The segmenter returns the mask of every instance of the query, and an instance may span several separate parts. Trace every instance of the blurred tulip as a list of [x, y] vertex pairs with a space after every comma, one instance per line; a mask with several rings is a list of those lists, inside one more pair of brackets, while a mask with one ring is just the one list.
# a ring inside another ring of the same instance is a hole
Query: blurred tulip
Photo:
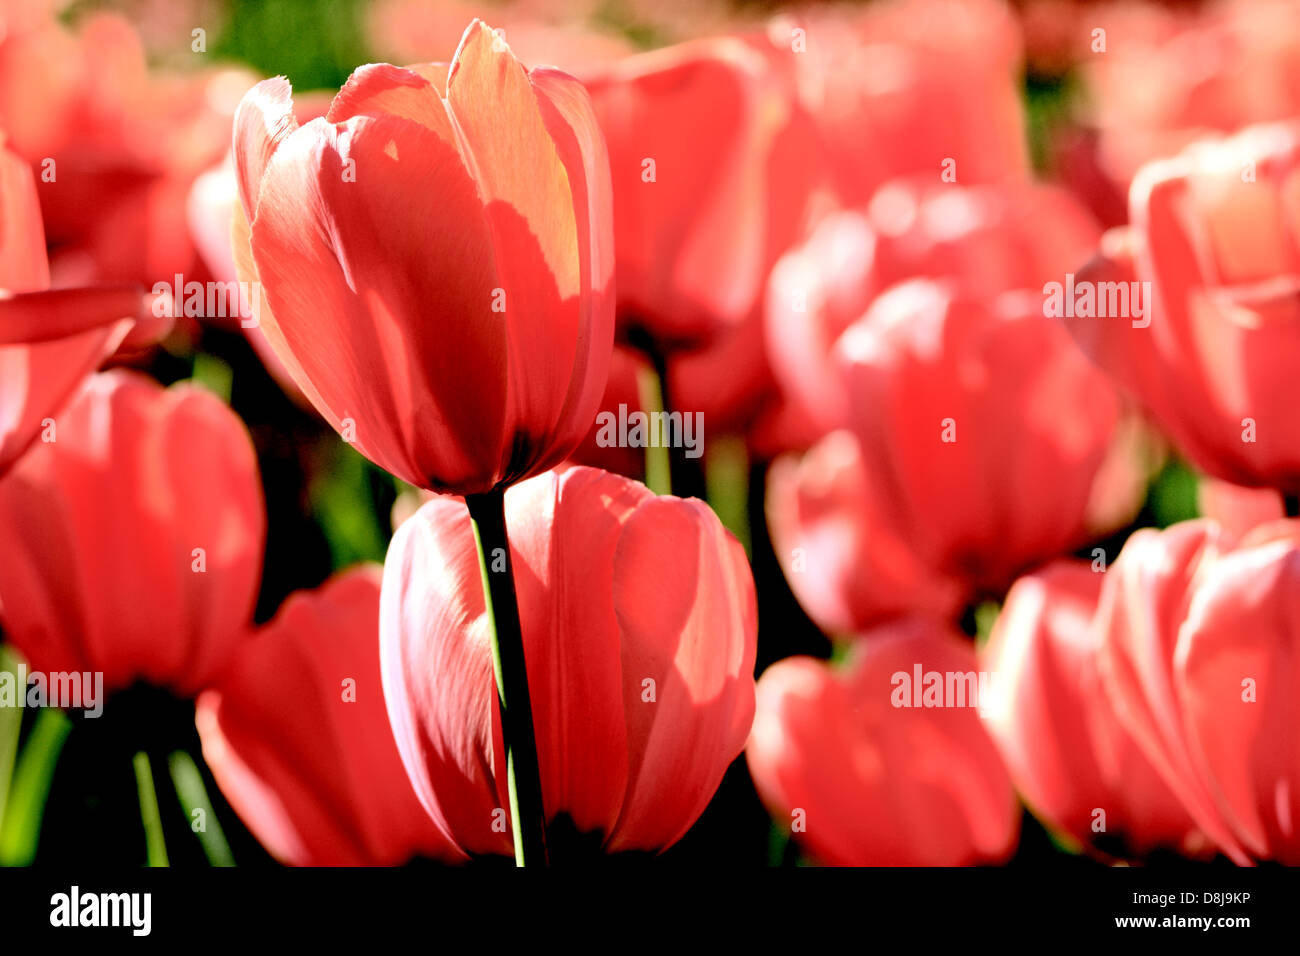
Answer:
[[30, 168], [5, 147], [0, 136], [0, 477], [43, 431], [49, 433], [54, 416], [82, 381], [120, 346], [141, 343], [165, 334], [171, 323], [153, 318], [143, 288], [129, 285], [49, 290], [50, 278], [36, 188]]
[[1285, 520], [1258, 527], [1238, 543], [1215, 523], [1198, 519], [1162, 530], [1146, 529], [1134, 533], [1107, 574], [1094, 627], [1100, 635], [1100, 669], [1120, 719], [1200, 827], [1229, 857], [1242, 864], [1253, 858], [1300, 864], [1300, 756], [1294, 729], [1300, 717], [1295, 690], [1300, 684], [1300, 669], [1294, 649], [1300, 562], [1300, 523]]
[[647, 335], [663, 351], [696, 346], [757, 316], [767, 270], [797, 237], [825, 171], [808, 117], [798, 108], [793, 89], [794, 51], [776, 49], [763, 38], [729, 37], [688, 42], [626, 59], [585, 80], [609, 146], [614, 193], [619, 324], [624, 335]]
[[849, 635], [913, 610], [927, 611], [944, 618], [954, 616], [967, 593], [965, 584], [924, 565], [905, 536], [901, 535], [879, 509], [884, 502], [874, 494], [857, 440], [849, 432], [839, 431], [827, 436], [800, 460], [790, 456], [774, 462], [768, 476], [767, 513], [773, 547], [790, 587], [811, 618], [829, 634]]
[[894, 287], [839, 339], [834, 358], [849, 401], [851, 426], [861, 445], [869, 492], [879, 502], [875, 509], [928, 567], [969, 582], [978, 590], [1000, 593], [1022, 569], [1086, 542], [1092, 489], [1110, 450], [1120, 412], [1120, 401], [1105, 377], [1086, 360], [1057, 321], [1043, 316], [1041, 295], [1015, 292], [993, 299], [968, 295], [952, 284], [918, 280]]
[[336, 97], [326, 117], [297, 127], [286, 80], [264, 80], [245, 97], [235, 120], [235, 154], [253, 267], [270, 307], [261, 318], [268, 338], [299, 386], [326, 419], [373, 462], [412, 484], [433, 490], [480, 494], [557, 465], [581, 440], [590, 425], [606, 379], [613, 333], [611, 204], [605, 147], [583, 88], [569, 76], [545, 67], [528, 72], [489, 28], [476, 20], [467, 31], [452, 64], [401, 68], [380, 63], [359, 68]]
[[103, 671], [105, 688], [116, 691], [140, 679], [188, 697], [215, 678], [249, 629], [260, 578], [266, 520], [255, 454], [249, 436], [237, 416], [206, 391], [185, 384], [165, 390], [142, 375], [117, 370], [92, 376], [59, 416], [50, 441], [35, 444], [0, 482], [0, 590], [3, 625], [7, 636], [38, 671]]
[[1025, 179], [1030, 173], [1020, 86], [1020, 40], [1016, 22], [1005, 5], [995, 0], [898, 0], [872, 4], [864, 11], [848, 18], [840, 12], [813, 14], [801, 19], [779, 18], [770, 31], [789, 47], [802, 44], [803, 52], [796, 56], [800, 102], [812, 117], [829, 152], [837, 192], [848, 205], [864, 204], [882, 184], [899, 177], [927, 173], [935, 182], [973, 184]]
[[995, 675], [996, 692], [985, 723], [1001, 751], [1015, 785], [1029, 807], [1050, 826], [1104, 855], [1122, 857], [1141, 856], [1159, 847], [1200, 854], [1206, 844], [1188, 814], [1118, 720], [1101, 683], [1097, 657], [1101, 636], [1091, 626], [1104, 578], [1102, 571], [1082, 562], [1058, 562], [1018, 580], [1009, 593], [988, 642], [980, 654], [981, 670]]
[[1040, 289], [1048, 280], [1059, 280], [1087, 261], [1099, 240], [1099, 229], [1081, 205], [1061, 188], [1029, 182], [967, 187], [914, 177], [884, 185], [861, 211], [842, 211], [823, 220], [804, 245], [788, 252], [772, 270], [768, 287], [764, 328], [772, 369], [785, 394], [805, 410], [822, 433], [843, 425], [847, 417], [846, 398], [832, 370], [831, 353], [835, 341], [885, 289], [905, 279], [951, 277], [976, 294], [991, 295], [1014, 289]]
[[938, 672], [941, 681], [976, 676], [977, 665], [968, 641], [946, 627], [914, 617], [871, 633], [855, 644], [842, 670], [809, 658], [789, 658], [770, 667], [758, 682], [756, 716], [746, 755], [756, 787], [780, 827], [789, 826], [796, 840], [821, 862], [832, 865], [912, 866], [963, 865], [1003, 861], [1012, 854], [1019, 831], [1019, 809], [1006, 771], [974, 705], [939, 701], [943, 706], [910, 706], [898, 675]]
[[0, 38], [0, 128], [7, 130], [13, 148], [41, 175], [40, 199], [52, 248], [56, 285], [104, 281], [154, 282], [197, 273], [198, 261], [186, 227], [185, 200], [195, 176], [218, 160], [226, 144], [233, 110], [251, 75], [240, 69], [209, 70], [179, 74], [149, 68], [137, 29], [123, 15], [94, 11], [78, 18], [72, 30], [50, 16]]
[[1248, 125], [1286, 120], [1300, 115], [1300, 7], [1286, 0], [1235, 0], [1179, 9], [1148, 3], [1099, 4], [1088, 9], [1086, 29], [1074, 31], [1078, 43], [1086, 127], [1096, 131], [1097, 165], [1123, 194], [1142, 164], [1177, 152], [1198, 138], [1215, 133], [1229, 133]]
[[1199, 143], [1175, 158], [1146, 166], [1135, 180], [1130, 199], [1133, 231], [1108, 233], [1099, 256], [1079, 277], [1089, 282], [1143, 282], [1146, 316], [1067, 317], [1072, 333], [1095, 360], [1141, 400], [1183, 453], [1212, 475], [1234, 483], [1300, 490], [1300, 421], [1294, 413], [1299, 394], [1291, 366], [1300, 353], [1300, 124], [1252, 128], [1226, 140]]
[[[552, 861], [564, 862], [564, 832], [606, 852], [662, 850], [680, 839], [708, 804], [727, 767], [742, 749], [752, 719], [756, 624], [755, 593], [743, 550], [700, 501], [656, 497], [636, 482], [583, 467], [537, 477], [506, 492], [506, 504]], [[397, 530], [386, 561], [380, 620], [384, 689], [399, 750], [418, 795], [442, 830], [467, 854], [509, 854], [511, 847], [505, 763], [478, 560], [468, 511], [460, 501], [442, 498], [427, 503]]]
[[276, 617], [242, 648], [219, 683], [198, 697], [196, 716], [205, 758], [226, 798], [271, 853], [282, 862], [297, 865], [395, 865], [419, 855], [448, 860], [464, 859], [442, 836], [416, 798], [398, 756], [383, 701], [377, 642], [381, 573], [376, 566], [345, 571], [316, 590], [292, 595]]

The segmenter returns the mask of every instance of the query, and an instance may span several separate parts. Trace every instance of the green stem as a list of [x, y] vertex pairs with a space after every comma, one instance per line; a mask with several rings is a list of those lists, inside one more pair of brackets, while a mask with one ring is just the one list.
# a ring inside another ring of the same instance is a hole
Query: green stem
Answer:
[[45, 806], [59, 757], [66, 739], [72, 728], [72, 722], [61, 710], [43, 707], [38, 713], [29, 736], [17, 762], [3, 823], [0, 827], [0, 866], [30, 866], [36, 854]]
[[0, 826], [1, 828], [18, 750], [22, 718], [19, 696], [25, 693], [26, 688], [17, 686], [19, 656], [7, 646], [0, 645], [0, 674], [8, 674], [13, 682], [14, 692], [13, 706], [6, 706], [0, 702]]
[[475, 535], [486, 605], [506, 757], [516, 865], [547, 864], [546, 824], [520, 621], [504, 512], [504, 490], [498, 489], [482, 494], [465, 496]]
[[147, 865], [151, 867], [165, 867], [169, 865], [154, 782], [148, 756], [143, 750], [134, 754], [133, 763], [137, 784], [141, 816], [146, 838]]
[[751, 533], [749, 518], [749, 465], [748, 452], [744, 439], [737, 436], [726, 435], [714, 439], [705, 458], [705, 472], [707, 501], [724, 525], [740, 542], [748, 555], [752, 552]]
[[[669, 448], [661, 442], [647, 441], [645, 449], [645, 485], [657, 495], [668, 495], [672, 493], [670, 454]], [[638, 370], [638, 390], [641, 407], [649, 417], [650, 422], [657, 422], [663, 409], [663, 381], [654, 367], [646, 366]]]
[[[186, 816], [192, 820], [191, 827], [200, 841], [210, 866], [217, 867], [234, 867], [233, 855], [217, 818], [198, 767], [192, 757], [184, 751], [174, 751], [168, 761], [170, 773], [176, 793]], [[202, 826], [196, 830], [193, 820], [195, 810], [201, 811]]]

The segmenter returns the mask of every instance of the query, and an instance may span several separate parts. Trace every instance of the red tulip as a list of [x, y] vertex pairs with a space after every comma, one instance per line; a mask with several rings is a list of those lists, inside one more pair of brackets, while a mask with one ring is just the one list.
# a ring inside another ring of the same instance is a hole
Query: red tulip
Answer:
[[266, 521], [255, 455], [248, 435], [238, 417], [205, 390], [184, 385], [165, 390], [139, 374], [113, 371], [93, 376], [59, 416], [52, 441], [35, 444], [0, 482], [0, 611], [6, 635], [38, 671], [103, 671], [105, 687], [119, 690], [140, 679], [189, 696], [212, 681], [249, 629], [260, 576]]
[[609, 146], [614, 191], [619, 327], [649, 335], [661, 348], [692, 347], [757, 317], [768, 268], [798, 235], [813, 194], [825, 175], [813, 129], [794, 99], [794, 51], [776, 49], [764, 39], [726, 37], [685, 43], [631, 57], [586, 81]]
[[165, 333], [170, 323], [152, 318], [142, 289], [131, 285], [49, 290], [50, 278], [36, 188], [31, 171], [17, 156], [5, 149], [0, 138], [0, 476], [43, 431], [49, 435], [54, 416], [81, 382], [122, 344], [146, 342]]
[[316, 590], [291, 596], [276, 617], [240, 650], [219, 683], [199, 696], [196, 715], [204, 756], [224, 795], [258, 838], [278, 860], [295, 865], [394, 865], [418, 855], [451, 860], [464, 857], [443, 837], [416, 798], [398, 756], [383, 701], [377, 643], [381, 573], [370, 566], [342, 573]]
[[850, 19], [838, 14], [814, 15], [800, 21], [778, 21], [772, 32], [783, 31], [786, 44], [796, 43], [795, 29], [802, 31], [804, 52], [796, 56], [801, 105], [810, 113], [829, 154], [837, 190], [847, 204], [865, 203], [882, 184], [901, 176], [925, 174], [948, 183], [975, 184], [1025, 179], [1029, 174], [1020, 86], [1020, 41], [1016, 23], [1004, 5], [990, 0], [904, 0], [875, 4]]
[[1015, 785], [1029, 807], [1047, 823], [1083, 844], [1113, 856], [1141, 855], [1161, 846], [1198, 853], [1205, 843], [1188, 814], [1118, 720], [1101, 681], [1097, 656], [1101, 635], [1091, 627], [1105, 575], [1086, 563], [1059, 562], [1018, 580], [1009, 593], [988, 642], [980, 653], [981, 669], [994, 675], [995, 696], [985, 724], [998, 744]]
[[1211, 521], [1183, 522], [1162, 532], [1146, 529], [1132, 536], [1108, 573], [1097, 616], [1102, 674], [1121, 720], [1202, 830], [1234, 860], [1269, 859], [1292, 865], [1300, 862], [1300, 755], [1294, 730], [1300, 718], [1295, 690], [1300, 681], [1294, 637], [1299, 626], [1295, 596], [1300, 584], [1300, 523], [1285, 520], [1258, 527], [1239, 543]]
[[1252, 128], [1223, 141], [1199, 143], [1174, 159], [1146, 166], [1135, 180], [1130, 197], [1132, 234], [1112, 233], [1086, 278], [1092, 281], [1143, 282], [1149, 287], [1149, 312], [1140, 319], [1069, 317], [1070, 328], [1092, 356], [1145, 404], [1181, 451], [1207, 472], [1234, 483], [1300, 489], [1300, 422], [1294, 412], [1299, 395], [1291, 359], [1300, 354], [1300, 124]]
[[928, 566], [971, 582], [977, 589], [999, 592], [1023, 569], [1080, 545], [1087, 537], [1093, 486], [1110, 449], [1121, 405], [1108, 381], [1082, 356], [1058, 321], [1044, 317], [1041, 296], [1036, 293], [1009, 294], [994, 300], [967, 294], [951, 284], [919, 281], [901, 284], [876, 300], [867, 314], [839, 339], [835, 356], [849, 402], [852, 426], [861, 446], [870, 493], [880, 501], [876, 509]]
[[860, 446], [851, 433], [838, 430], [825, 438], [800, 460], [790, 456], [774, 462], [768, 475], [767, 512], [773, 547], [790, 587], [809, 616], [828, 634], [849, 635], [913, 610], [923, 610], [945, 618], [955, 614], [966, 596], [966, 584], [925, 565], [905, 536], [901, 536], [881, 509], [883, 501], [873, 492]]
[[238, 94], [250, 81], [246, 72], [228, 69], [172, 74], [148, 68], [144, 46], [136, 28], [120, 14], [93, 12], [78, 18], [75, 31], [62, 26], [52, 12], [6, 32], [0, 40], [0, 127], [8, 132], [14, 149], [42, 175], [40, 198], [52, 247], [57, 247], [53, 264], [58, 285], [96, 281], [169, 282], [175, 273], [192, 274], [198, 263], [185, 223], [185, 199], [193, 179], [221, 156]]
[[791, 250], [775, 265], [769, 280], [764, 327], [772, 369], [784, 392], [805, 409], [823, 433], [843, 425], [847, 417], [846, 398], [831, 369], [831, 351], [838, 337], [891, 285], [914, 277], [954, 278], [972, 292], [989, 295], [1016, 289], [1039, 289], [1048, 281], [1059, 281], [1089, 258], [1099, 239], [1099, 230], [1086, 210], [1066, 192], [1054, 186], [1026, 182], [972, 187], [941, 183], [936, 177], [914, 177], [885, 184], [862, 211], [843, 211], [823, 220], [804, 245]]
[[545, 67], [528, 72], [491, 31], [478, 21], [470, 26], [451, 65], [362, 66], [337, 95], [326, 117], [297, 127], [287, 82], [280, 78], [262, 82], [246, 96], [236, 117], [235, 151], [243, 210], [251, 224], [251, 260], [270, 307], [261, 316], [268, 339], [298, 385], [326, 419], [370, 459], [411, 484], [437, 491], [485, 493], [558, 464], [578, 444], [591, 424], [606, 377], [613, 334], [611, 202], [605, 149], [585, 92], [572, 77]]
[[[1252, 0], [1177, 9], [1142, 3], [1088, 6], [1085, 28], [1075, 32], [1079, 41], [1084, 121], [1099, 134], [1096, 146], [1098, 165], [1124, 193], [1138, 169], [1145, 163], [1177, 152], [1195, 139], [1213, 132], [1228, 133], [1251, 124], [1288, 120], [1300, 114], [1300, 13], [1294, 4]], [[1105, 50], [1095, 49], [1099, 40], [1106, 42]]]
[[920, 687], [904, 689], [901, 674], [910, 682], [915, 674], [938, 673], [946, 686], [949, 675], [975, 675], [977, 665], [968, 642], [945, 626], [911, 618], [869, 634], [856, 644], [842, 670], [809, 658], [789, 658], [770, 667], [758, 682], [757, 711], [746, 754], [757, 789], [777, 822], [790, 826], [795, 837], [817, 859], [830, 865], [958, 865], [1001, 861], [1011, 854], [1018, 835], [1019, 811], [1011, 783], [975, 706], [925, 706]]
[[[657, 497], [635, 482], [587, 467], [537, 477], [506, 492], [507, 514], [552, 860], [563, 855], [560, 833], [574, 830], [607, 852], [663, 850], [681, 837], [704, 810], [726, 769], [742, 748], [752, 720], [756, 621], [754, 587], [743, 550], [700, 501]], [[380, 621], [385, 696], [399, 749], [420, 800], [446, 834], [467, 854], [509, 854], [511, 846], [504, 756], [479, 567], [468, 511], [460, 501], [433, 499], [397, 529], [386, 561]]]

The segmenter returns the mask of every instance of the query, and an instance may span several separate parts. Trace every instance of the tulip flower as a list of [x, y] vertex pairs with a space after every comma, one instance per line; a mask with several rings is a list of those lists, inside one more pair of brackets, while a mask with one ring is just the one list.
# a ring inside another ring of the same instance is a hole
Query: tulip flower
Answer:
[[[653, 495], [640, 484], [595, 469], [577, 467], [516, 485], [505, 494], [532, 706], [551, 862], [562, 862], [580, 847], [607, 851], [659, 851], [675, 843], [699, 817], [748, 734], [753, 712], [756, 611], [753, 584], [743, 550], [702, 502]], [[446, 498], [430, 501], [397, 529], [385, 565], [380, 614], [380, 646], [385, 696], [399, 751], [419, 798], [443, 832], [467, 855], [506, 854], [512, 848], [501, 718], [493, 699], [493, 657], [470, 516], [462, 503]], [[485, 575], [497, 573], [506, 556], [488, 554]]]
[[1288, 357], [1300, 354], [1300, 192], [1300, 123], [1250, 128], [1228, 139], [1200, 142], [1177, 157], [1143, 167], [1130, 192], [1131, 231], [1109, 232], [1096, 260], [1079, 278], [1095, 283], [1122, 283], [1142, 293], [1149, 311], [1140, 316], [1067, 313], [1066, 322], [1087, 352], [1145, 405], [1181, 452], [1211, 475], [1238, 484], [1300, 490], [1300, 426], [1294, 414], [1298, 393]]
[[953, 284], [919, 280], [897, 286], [881, 297], [837, 342], [834, 358], [851, 409], [851, 429], [860, 442], [870, 493], [880, 500], [875, 512], [889, 522], [927, 566], [968, 581], [978, 590], [1000, 593], [1022, 569], [1083, 544], [1087, 538], [1092, 488], [1110, 450], [1120, 410], [1120, 401], [1105, 376], [1092, 366], [1056, 320], [1044, 317], [1041, 296], [1019, 292], [992, 299], [969, 295]]
[[1086, 563], [1061, 561], [1018, 580], [1009, 593], [988, 642], [980, 654], [981, 670], [995, 675], [995, 695], [985, 723], [998, 745], [1015, 785], [1030, 809], [1051, 827], [1105, 856], [1141, 856], [1160, 846], [1199, 854], [1206, 842], [1179, 801], [1119, 721], [1102, 683], [1097, 660], [1101, 635], [1091, 627], [1104, 579], [1103, 571]]
[[1300, 89], [1293, 81], [1300, 66], [1300, 12], [1294, 4], [1255, 0], [1236, 0], [1195, 9], [1149, 4], [1089, 5], [1085, 29], [1078, 29], [1081, 86], [1089, 94], [1081, 100], [1083, 120], [1096, 134], [1096, 163], [1123, 196], [1141, 165], [1178, 152], [1196, 139], [1209, 133], [1229, 133], [1248, 125], [1289, 120], [1300, 114]]
[[849, 635], [916, 609], [946, 618], [955, 615], [967, 595], [965, 582], [927, 566], [879, 510], [884, 502], [873, 493], [860, 445], [850, 432], [840, 431], [830, 434], [801, 459], [789, 455], [774, 462], [768, 476], [767, 513], [773, 548], [792, 590], [809, 616], [829, 634]]
[[217, 685], [199, 695], [196, 714], [204, 755], [224, 795], [259, 839], [278, 860], [295, 865], [394, 865], [419, 855], [451, 861], [462, 857], [443, 837], [416, 798], [398, 755], [383, 700], [377, 643], [381, 573], [377, 567], [361, 567], [340, 574], [316, 590], [292, 595], [274, 619], [242, 647]]
[[36, 188], [30, 168], [5, 147], [0, 137], [0, 279], [0, 477], [42, 432], [50, 436], [56, 414], [85, 378], [121, 345], [138, 345], [165, 334], [170, 323], [154, 319], [142, 289], [128, 285], [49, 290], [50, 278]]
[[813, 118], [819, 141], [826, 145], [837, 194], [850, 206], [867, 202], [881, 185], [899, 177], [922, 173], [946, 184], [994, 183], [1027, 179], [1030, 174], [1021, 91], [1021, 43], [1016, 22], [1005, 4], [986, 0], [897, 0], [874, 4], [857, 14], [824, 13], [772, 24], [788, 46], [802, 45], [803, 54], [795, 56], [800, 104]]
[[[770, 667], [759, 679], [754, 727], [745, 752], [755, 785], [774, 818], [818, 860], [829, 865], [930, 866], [998, 862], [1010, 856], [1018, 836], [1019, 811], [1008, 775], [980, 717], [977, 665], [969, 643], [947, 626], [912, 617], [864, 635], [841, 669], [806, 657], [788, 658]], [[941, 687], [976, 687], [969, 699], [927, 697], [913, 676], [929, 683], [936, 673]]]
[[92, 376], [59, 416], [50, 441], [35, 444], [0, 481], [0, 613], [6, 635], [37, 671], [103, 672], [105, 688], [116, 691], [141, 680], [189, 697], [215, 678], [249, 629], [260, 578], [266, 520], [254, 449], [240, 419], [207, 391], [183, 384], [166, 390], [139, 374], [117, 370]]
[[1300, 565], [1300, 523], [1284, 520], [1260, 526], [1238, 541], [1212, 521], [1195, 520], [1163, 530], [1145, 529], [1133, 534], [1108, 572], [1095, 621], [1102, 675], [1121, 721], [1204, 833], [1235, 861], [1273, 860], [1290, 865], [1300, 864], [1300, 759], [1293, 737], [1297, 720], [1295, 688], [1300, 680], [1295, 654], [1297, 569]]
[[228, 68], [168, 74], [149, 68], [140, 32], [121, 14], [95, 11], [76, 18], [75, 30], [64, 25], [58, 11], [49, 10], [16, 24], [6, 9], [4, 35], [0, 39], [0, 126], [9, 134], [14, 151], [28, 161], [41, 177], [40, 198], [52, 247], [57, 284], [170, 281], [175, 273], [191, 274], [198, 264], [185, 222], [185, 199], [193, 179], [221, 156], [237, 99], [251, 81], [251, 73]]
[[762, 38], [728, 37], [693, 41], [628, 58], [586, 79], [609, 148], [614, 193], [619, 323], [625, 335], [648, 337], [659, 351], [696, 347], [757, 317], [767, 270], [798, 234], [814, 194], [825, 176], [814, 132], [794, 99], [793, 51], [776, 49]]
[[1017, 182], [970, 187], [939, 182], [937, 177], [911, 177], [883, 185], [862, 210], [845, 210], [824, 218], [802, 246], [790, 250], [774, 267], [769, 279], [763, 326], [772, 369], [784, 393], [804, 409], [823, 433], [843, 425], [847, 417], [846, 398], [832, 371], [831, 352], [838, 337], [890, 286], [913, 277], [953, 278], [975, 293], [991, 295], [1014, 289], [1040, 289], [1047, 281], [1060, 280], [1087, 261], [1101, 236], [1089, 213], [1063, 189], [1043, 184]]
[[500, 488], [557, 464], [580, 442], [591, 424], [607, 373], [613, 333], [611, 204], [606, 154], [586, 93], [574, 79], [548, 67], [527, 71], [489, 28], [477, 21], [469, 27], [451, 65], [362, 66], [336, 96], [326, 116], [298, 127], [287, 81], [267, 79], [247, 94], [235, 118], [234, 149], [243, 214], [234, 225], [236, 260], [249, 263], [270, 307], [261, 314], [266, 336], [297, 384], [326, 419], [365, 456], [402, 479], [429, 490], [473, 494]]

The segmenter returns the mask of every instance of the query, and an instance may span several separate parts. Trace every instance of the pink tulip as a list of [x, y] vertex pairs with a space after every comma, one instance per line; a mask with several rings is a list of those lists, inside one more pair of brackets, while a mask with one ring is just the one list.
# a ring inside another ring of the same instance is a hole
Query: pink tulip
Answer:
[[1130, 197], [1132, 231], [1109, 233], [1098, 258], [1081, 278], [1094, 282], [1129, 283], [1143, 291], [1148, 310], [1144, 316], [1066, 317], [1072, 332], [1092, 357], [1148, 408], [1181, 452], [1210, 474], [1234, 483], [1300, 490], [1300, 422], [1294, 412], [1298, 393], [1289, 358], [1300, 350], [1300, 124], [1254, 127], [1228, 139], [1200, 142], [1175, 158], [1147, 165], [1135, 179]]
[[1233, 860], [1267, 859], [1293, 865], [1300, 861], [1300, 756], [1292, 733], [1298, 718], [1295, 691], [1300, 674], [1293, 648], [1300, 553], [1300, 523], [1285, 520], [1258, 527], [1238, 543], [1215, 523], [1201, 520], [1181, 523], [1161, 532], [1148, 528], [1133, 534], [1107, 575], [1094, 626], [1100, 636], [1100, 670], [1121, 721], [1202, 830]]
[[316, 590], [292, 595], [278, 614], [241, 649], [218, 684], [198, 697], [196, 716], [205, 758], [224, 794], [246, 824], [277, 859], [293, 865], [395, 865], [419, 855], [453, 861], [464, 857], [448, 844], [416, 798], [397, 753], [382, 696], [377, 640], [381, 576], [378, 568], [359, 568], [340, 574]]
[[1102, 636], [1091, 626], [1105, 577], [1102, 570], [1081, 562], [1058, 562], [1018, 580], [1009, 593], [988, 642], [980, 654], [981, 668], [995, 676], [995, 704], [989, 711], [985, 724], [998, 744], [1015, 785], [1029, 807], [1050, 826], [1104, 855], [1139, 856], [1159, 847], [1200, 854], [1206, 842], [1183, 807], [1119, 721], [1101, 682], [1097, 656]]
[[[591, 424], [607, 373], [613, 333], [611, 204], [605, 147], [584, 88], [569, 76], [547, 67], [528, 71], [488, 27], [477, 21], [469, 27], [451, 64], [403, 68], [376, 63], [356, 70], [324, 117], [298, 127], [287, 81], [266, 80], [247, 94], [235, 119], [235, 155], [254, 271], [270, 305], [261, 318], [267, 337], [298, 386], [330, 423], [372, 461], [412, 484], [432, 490], [480, 494], [558, 464], [579, 443]], [[241, 223], [236, 222], [236, 261], [241, 261]]]
[[[744, 551], [699, 501], [656, 497], [640, 484], [594, 469], [578, 467], [538, 477], [507, 490], [505, 499], [552, 863], [566, 858], [565, 835], [580, 837], [606, 852], [662, 850], [680, 839], [703, 811], [748, 733], [753, 713], [756, 613], [753, 586]], [[397, 529], [386, 563], [380, 617], [384, 689], [399, 751], [418, 796], [444, 834], [466, 854], [508, 854], [512, 847], [505, 761], [479, 566], [468, 510], [460, 501], [442, 498], [430, 501]]]
[[757, 789], [771, 812], [816, 859], [831, 865], [913, 866], [964, 865], [1005, 861], [1015, 847], [1019, 827], [1019, 808], [1006, 771], [975, 706], [925, 706], [920, 687], [904, 687], [900, 678], [934, 672], [945, 685], [949, 674], [975, 677], [977, 664], [968, 642], [944, 625], [911, 618], [864, 635], [841, 670], [809, 658], [789, 658], [770, 667], [759, 680], [756, 718], [746, 754]]

